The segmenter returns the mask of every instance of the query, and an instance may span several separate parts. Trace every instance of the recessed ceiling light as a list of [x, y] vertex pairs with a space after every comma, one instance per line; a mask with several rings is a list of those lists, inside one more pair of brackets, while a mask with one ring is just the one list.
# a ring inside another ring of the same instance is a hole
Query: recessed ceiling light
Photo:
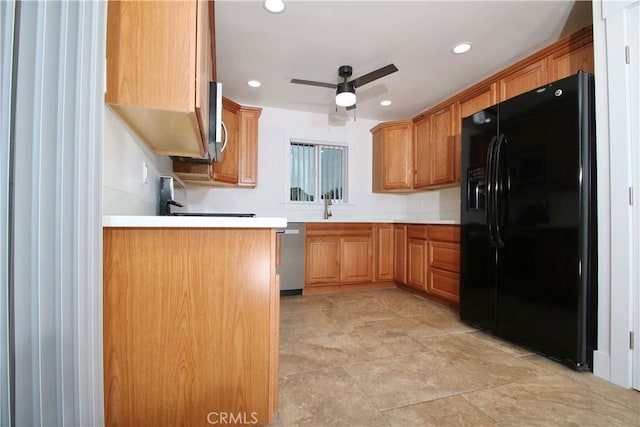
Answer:
[[391, 100], [382, 100], [380, 103], [381, 106], [388, 106], [392, 104]]
[[264, 8], [269, 12], [276, 14], [281, 13], [283, 12], [286, 6], [284, 0], [264, 0], [263, 3]]
[[261, 82], [260, 82], [256, 80], [251, 80], [246, 83], [251, 87], [256, 88], [257, 88], [261, 86]]
[[456, 54], [462, 54], [468, 52], [471, 48], [472, 47], [471, 43], [467, 42], [462, 42], [457, 44], [453, 47], [452, 52]]

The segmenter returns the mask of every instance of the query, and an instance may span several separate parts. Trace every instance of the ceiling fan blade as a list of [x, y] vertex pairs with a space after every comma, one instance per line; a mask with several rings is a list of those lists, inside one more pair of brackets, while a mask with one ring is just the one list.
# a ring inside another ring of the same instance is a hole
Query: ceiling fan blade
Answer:
[[398, 71], [397, 67], [393, 63], [386, 66], [357, 78], [351, 81], [356, 88], [392, 73]]
[[337, 84], [333, 84], [321, 82], [312, 81], [296, 79], [291, 79], [291, 83], [308, 85], [313, 86], [325, 87], [326, 88], [335, 89], [337, 88]]
[[356, 109], [356, 104], [353, 105], [348, 107], [346, 107], [347, 112], [348, 111], [355, 109]]

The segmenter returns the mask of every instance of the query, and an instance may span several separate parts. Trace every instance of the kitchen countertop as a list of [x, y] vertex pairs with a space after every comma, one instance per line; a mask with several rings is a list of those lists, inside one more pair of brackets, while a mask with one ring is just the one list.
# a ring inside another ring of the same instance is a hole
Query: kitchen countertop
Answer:
[[149, 228], [284, 228], [287, 224], [287, 218], [265, 217], [256, 217], [252, 218], [240, 217], [191, 217], [169, 216], [103, 216], [103, 227], [126, 227]]
[[343, 219], [337, 218], [332, 218], [328, 220], [318, 219], [313, 219], [287, 218], [288, 223], [300, 223], [298, 222], [307, 223], [388, 223], [392, 224], [396, 223], [401, 224], [439, 224], [458, 225], [461, 223], [457, 220], [447, 220], [439, 219], [441, 220], [425, 219], [359, 219], [347, 218]]

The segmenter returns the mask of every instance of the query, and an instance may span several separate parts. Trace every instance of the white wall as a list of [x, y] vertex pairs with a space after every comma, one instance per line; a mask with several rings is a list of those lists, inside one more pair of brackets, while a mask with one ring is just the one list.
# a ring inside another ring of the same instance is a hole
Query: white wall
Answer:
[[323, 205], [301, 206], [294, 203], [287, 203], [289, 173], [288, 164], [289, 160], [288, 145], [291, 138], [346, 144], [349, 148], [349, 204], [332, 206], [332, 221], [355, 219], [366, 221], [407, 218], [411, 214], [419, 218], [425, 215], [430, 219], [457, 219], [459, 215], [459, 188], [408, 195], [402, 194], [380, 194], [372, 192], [372, 145], [370, 131], [378, 122], [364, 119], [348, 120], [344, 126], [330, 126], [328, 115], [265, 107], [259, 120], [258, 171], [258, 184], [256, 189], [236, 188], [208, 188], [192, 186], [188, 187], [187, 196], [190, 211], [254, 212], [261, 216], [287, 217], [290, 222], [323, 220]]
[[[128, 127], [115, 112], [105, 105], [104, 110], [104, 145], [103, 168], [103, 215], [156, 215], [159, 176], [171, 174], [172, 163], [169, 157], [155, 155]], [[148, 183], [143, 183], [143, 163], [148, 164]]]

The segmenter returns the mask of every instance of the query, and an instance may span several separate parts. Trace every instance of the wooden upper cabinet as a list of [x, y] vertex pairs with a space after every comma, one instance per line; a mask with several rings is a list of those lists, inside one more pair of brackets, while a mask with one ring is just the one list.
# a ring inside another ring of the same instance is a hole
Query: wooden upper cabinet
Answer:
[[457, 117], [459, 116], [457, 103], [452, 103], [428, 115], [419, 117], [415, 123], [414, 161], [415, 165], [414, 188], [436, 188], [456, 183], [456, 163], [459, 159], [458, 150], [458, 132]]
[[179, 2], [123, 1], [108, 1], [107, 41], [107, 89], [105, 100], [141, 138], [148, 145], [158, 154], [198, 157], [205, 155], [208, 132], [208, 83], [211, 77], [211, 55], [208, 2], [191, 0]]
[[213, 164], [213, 180], [225, 183], [234, 184], [238, 183], [238, 157], [239, 153], [238, 140], [238, 116], [241, 106], [233, 101], [223, 97], [223, 103], [222, 120], [225, 125], [226, 131], [226, 144], [222, 153], [222, 161]]
[[238, 186], [249, 187], [254, 187], [257, 185], [258, 163], [258, 120], [261, 114], [262, 109], [258, 108], [242, 106], [238, 113], [238, 145], [239, 149], [238, 170]]
[[432, 135], [432, 120], [430, 115], [421, 119], [415, 123], [414, 132], [414, 165], [415, 171], [413, 184], [415, 189], [424, 188], [430, 185], [430, 143]]
[[225, 124], [227, 141], [222, 156], [222, 161], [209, 164], [185, 161], [173, 161], [173, 172], [188, 184], [206, 186], [223, 186], [256, 187], [257, 181], [258, 165], [257, 161], [258, 145], [258, 124], [262, 108], [242, 106], [223, 96], [222, 103], [223, 107], [222, 118]]
[[585, 45], [568, 49], [563, 49], [551, 55], [548, 60], [550, 81], [555, 81], [574, 74], [581, 70], [590, 73], [594, 73], [594, 55], [592, 42]]
[[515, 71], [500, 79], [499, 83], [500, 89], [500, 102], [512, 98], [518, 95], [546, 84], [548, 83], [547, 70], [547, 57], [541, 59]]
[[455, 182], [456, 141], [456, 135], [454, 129], [455, 121], [459, 118], [454, 104], [435, 112], [432, 116], [432, 138], [430, 146], [430, 185], [437, 185], [450, 184]]
[[[497, 84], [495, 82], [479, 88], [475, 91], [461, 97], [459, 101], [460, 119], [470, 116], [475, 113], [483, 110], [498, 103]], [[461, 121], [458, 121], [458, 125], [460, 125]]]
[[390, 191], [411, 191], [413, 187], [413, 121], [408, 121], [382, 123], [371, 130], [373, 137], [373, 192]]

